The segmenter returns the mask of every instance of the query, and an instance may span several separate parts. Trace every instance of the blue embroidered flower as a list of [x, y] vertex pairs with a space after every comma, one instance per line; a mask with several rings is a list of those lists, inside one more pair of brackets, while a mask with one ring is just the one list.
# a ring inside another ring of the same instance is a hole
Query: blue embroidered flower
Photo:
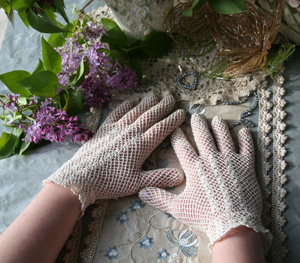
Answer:
[[123, 212], [120, 212], [117, 216], [116, 220], [117, 220], [121, 223], [123, 223], [127, 221], [129, 221], [129, 219], [127, 215], [127, 211]]
[[168, 253], [166, 249], [162, 249], [161, 251], [157, 252], [158, 254], [158, 259], [161, 259], [166, 260], [167, 258], [170, 254]]
[[112, 259], [116, 259], [118, 258], [118, 254], [117, 251], [116, 246], [112, 246], [114, 247], [109, 247], [109, 249], [107, 250], [105, 255], [104, 256], [109, 258], [110, 260]]
[[164, 159], [159, 159], [158, 162], [158, 168], [165, 168], [168, 164], [168, 159], [166, 158], [162, 158]]
[[153, 239], [154, 238], [150, 238], [146, 236], [144, 237], [138, 242], [139, 246], [144, 248], [148, 248], [152, 247]]
[[170, 187], [166, 188], [166, 190], [171, 191], [175, 191], [176, 187]]
[[145, 207], [145, 205], [141, 200], [135, 199], [137, 200], [132, 201], [130, 205], [130, 207], [129, 207], [132, 212], [136, 211], [138, 209]]
[[180, 250], [186, 257], [196, 256], [197, 254], [197, 247], [195, 247], [198, 241], [197, 236], [191, 231], [185, 230], [178, 233], [178, 237], [176, 238], [174, 234], [173, 230], [171, 230], [167, 232], [167, 237], [175, 246], [173, 247], [178, 247], [178, 254]]
[[176, 218], [172, 216], [172, 214], [166, 212], [163, 214], [167, 215], [168, 218], [173, 218], [174, 219]]

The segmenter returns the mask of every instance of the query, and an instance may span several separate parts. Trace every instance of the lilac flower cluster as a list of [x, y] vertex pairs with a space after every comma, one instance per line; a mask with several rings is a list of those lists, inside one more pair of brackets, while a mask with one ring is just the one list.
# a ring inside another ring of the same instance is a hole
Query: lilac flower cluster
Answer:
[[16, 120], [12, 118], [5, 124], [22, 129], [25, 133], [24, 141], [27, 143], [32, 142], [37, 143], [42, 139], [51, 141], [52, 142], [62, 142], [69, 136], [71, 142], [76, 141], [80, 142], [84, 141], [85, 142], [91, 138], [92, 132], [84, 128], [85, 125], [80, 122], [77, 116], [75, 117], [70, 116], [64, 111], [56, 107], [53, 99], [47, 98], [43, 101], [39, 102], [39, 97], [34, 96], [31, 98], [29, 103], [21, 105], [19, 101], [19, 93], [13, 96], [9, 94], [6, 101], [3, 105], [4, 109], [7, 110], [9, 115], [16, 112], [22, 117]]
[[100, 41], [101, 36], [105, 33], [105, 27], [89, 22], [81, 31], [74, 34], [72, 38], [68, 38], [64, 46], [56, 49], [62, 57], [62, 71], [58, 74], [59, 82], [62, 86], [68, 87], [70, 86], [69, 79], [76, 71], [80, 65], [82, 59], [89, 64], [89, 73], [80, 87], [85, 103], [93, 107], [102, 106], [112, 99], [110, 89], [126, 90], [137, 86], [138, 78], [135, 72], [126, 65], [122, 65], [117, 61], [111, 59], [102, 49], [108, 49], [106, 45]]
[[20, 96], [19, 94], [15, 94], [14, 96], [10, 94], [9, 93], [7, 102], [5, 102], [4, 107], [8, 109], [12, 112], [14, 113], [18, 108], [18, 97]]
[[83, 128], [85, 125], [80, 122], [77, 116], [73, 117], [68, 115], [66, 112], [59, 109], [55, 106], [51, 98], [46, 98], [41, 104], [39, 108], [33, 116], [35, 119], [31, 125], [20, 124], [19, 128], [23, 129], [26, 135], [25, 140], [26, 143], [31, 142], [38, 143], [41, 139], [48, 140], [52, 142], [63, 142], [66, 138], [66, 136], [70, 136], [70, 142], [76, 141], [80, 142], [83, 141], [85, 142], [91, 138], [92, 134], [89, 130]]

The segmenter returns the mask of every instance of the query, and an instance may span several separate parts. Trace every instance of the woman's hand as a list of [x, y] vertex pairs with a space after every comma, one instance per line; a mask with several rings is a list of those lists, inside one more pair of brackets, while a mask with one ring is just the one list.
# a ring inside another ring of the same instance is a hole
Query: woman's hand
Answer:
[[192, 147], [186, 138], [181, 129], [178, 128], [171, 136], [171, 142], [186, 175], [186, 186], [184, 192], [178, 195], [173, 194], [158, 188], [148, 187], [142, 190], [139, 195], [142, 200], [147, 203], [171, 214], [179, 220], [189, 225], [195, 226], [202, 231], [206, 232], [212, 245], [232, 229], [240, 226], [244, 226], [266, 234], [268, 246], [270, 243], [270, 235], [269, 231], [263, 228], [261, 220], [262, 204], [260, 189], [255, 175], [254, 162], [254, 149], [251, 136], [247, 129], [242, 129], [239, 133], [239, 139], [240, 153], [236, 152], [235, 148], [226, 123], [220, 117], [215, 117], [212, 121], [212, 127], [216, 142], [215, 144], [214, 140], [208, 129], [206, 121], [201, 115], [193, 114], [191, 123], [194, 137], [198, 148], [198, 152]]
[[127, 101], [122, 104], [113, 112], [108, 117], [93, 138], [82, 146], [70, 161], [67, 162], [44, 182], [54, 182], [69, 189], [74, 193], [78, 195], [82, 205], [82, 212], [97, 199], [105, 199], [116, 198], [136, 193], [142, 188], [146, 186], [167, 187], [178, 185], [183, 181], [184, 177], [181, 171], [177, 169], [162, 169], [145, 172], [140, 169], [145, 160], [158, 145], [177, 127], [185, 120], [185, 114], [183, 110], [179, 110], [166, 117], [171, 111], [175, 104], [175, 100], [173, 96], [169, 95], [160, 101], [154, 96], [146, 97], [140, 104], [133, 108], [132, 103]]

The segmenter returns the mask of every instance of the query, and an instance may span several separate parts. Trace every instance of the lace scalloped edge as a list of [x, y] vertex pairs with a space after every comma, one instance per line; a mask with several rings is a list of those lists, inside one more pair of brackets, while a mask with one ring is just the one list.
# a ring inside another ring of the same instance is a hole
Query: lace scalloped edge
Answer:
[[287, 137], [284, 133], [286, 126], [284, 120], [287, 114], [284, 109], [286, 102], [283, 98], [285, 91], [283, 87], [284, 77], [282, 76], [283, 68], [275, 75], [274, 82], [274, 95], [273, 99], [274, 103], [273, 115], [273, 136], [274, 140], [273, 145], [273, 150], [274, 154], [273, 161], [273, 171], [272, 194], [272, 208], [271, 212], [272, 222], [272, 231], [274, 236], [274, 240], [272, 246], [272, 262], [282, 262], [288, 252], [284, 244], [285, 240], [287, 236], [283, 230], [286, 220], [283, 214], [287, 206], [283, 200], [287, 193], [284, 186], [287, 181], [287, 176], [284, 174], [287, 164], [284, 159], [287, 152], [284, 146], [287, 140]]
[[[265, 227], [271, 228], [273, 239], [271, 250], [272, 263], [282, 262], [288, 251], [284, 245], [286, 235], [283, 230], [286, 220], [283, 215], [286, 205], [283, 200], [286, 194], [286, 190], [284, 189], [284, 185], [287, 181], [287, 177], [284, 173], [287, 163], [283, 160], [287, 152], [284, 146], [288, 137], [284, 133], [286, 126], [284, 122], [286, 115], [284, 108], [287, 102], [282, 98], [286, 91], [282, 86], [284, 82], [284, 79], [282, 75], [284, 68], [282, 67], [275, 75], [273, 86], [274, 86], [273, 103], [270, 101], [272, 93], [264, 87], [262, 87], [258, 90], [259, 98], [259, 119], [258, 142], [258, 178], [261, 188], [263, 199], [263, 210], [262, 219]], [[271, 164], [270, 157], [272, 153], [270, 150], [271, 144], [273, 148], [273, 164]], [[272, 168], [273, 173], [273, 177], [269, 174]], [[269, 123], [273, 120], [273, 128]], [[273, 133], [273, 143], [271, 137], [271, 133]]]

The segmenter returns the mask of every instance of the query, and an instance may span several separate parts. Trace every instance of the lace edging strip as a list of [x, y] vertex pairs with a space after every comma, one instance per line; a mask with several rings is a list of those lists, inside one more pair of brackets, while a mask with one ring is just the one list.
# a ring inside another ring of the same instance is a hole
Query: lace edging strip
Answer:
[[287, 164], [284, 159], [287, 151], [284, 146], [288, 137], [284, 133], [286, 126], [284, 122], [286, 115], [284, 108], [287, 102], [283, 98], [285, 90], [282, 86], [284, 82], [284, 79], [282, 75], [283, 69], [281, 69], [276, 75], [274, 79], [274, 99], [273, 97], [274, 104], [273, 115], [274, 113], [273, 122], [274, 127], [273, 130], [273, 139], [274, 137], [273, 150], [274, 154], [273, 161], [273, 171], [272, 194], [272, 209], [271, 213], [272, 221], [272, 230], [274, 237], [272, 249], [272, 262], [282, 262], [288, 251], [284, 245], [285, 240], [287, 236], [283, 231], [286, 220], [282, 213], [286, 210], [286, 205], [283, 200], [286, 194], [286, 190], [284, 189], [284, 185], [287, 181], [287, 177], [284, 173]]

